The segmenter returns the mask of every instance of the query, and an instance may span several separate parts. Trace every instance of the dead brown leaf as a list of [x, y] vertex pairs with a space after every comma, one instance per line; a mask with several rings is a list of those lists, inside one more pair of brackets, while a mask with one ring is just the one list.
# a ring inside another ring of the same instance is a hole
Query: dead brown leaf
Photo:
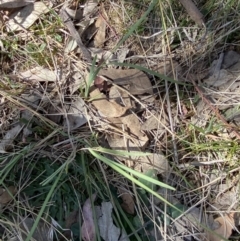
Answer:
[[95, 226], [93, 216], [93, 208], [91, 204], [91, 199], [93, 203], [96, 197], [96, 194], [93, 194], [92, 197], [87, 199], [83, 206], [83, 212], [82, 210], [83, 216], [83, 223], [81, 229], [81, 234], [84, 241], [94, 241], [95, 239]]
[[212, 230], [212, 232], [207, 231], [207, 237], [209, 241], [222, 241], [229, 238], [232, 233], [233, 228], [235, 227], [234, 218], [233, 219], [234, 213], [230, 213], [229, 215], [220, 216], [214, 220], [214, 225], [218, 227], [217, 228]]
[[33, 3], [36, 1], [34, 0], [1, 0], [0, 3], [0, 8], [17, 8], [25, 6], [31, 3]]
[[165, 112], [163, 110], [162, 112], [158, 114], [154, 114], [154, 113], [144, 122], [141, 128], [142, 130], [149, 131], [156, 129], [159, 131], [165, 129], [164, 126], [168, 126], [169, 125], [168, 120], [168, 118]]
[[112, 80], [115, 84], [120, 85], [129, 85], [128, 91], [132, 94], [134, 95], [138, 95], [146, 93], [151, 94], [153, 94], [153, 90], [152, 85], [147, 75], [141, 71], [136, 69], [101, 69], [98, 75], [101, 75], [106, 77]]
[[134, 114], [130, 114], [123, 117], [117, 118], [115, 118], [115, 120], [107, 118], [114, 124], [114, 125], [120, 128], [121, 128], [123, 123], [125, 125], [124, 129], [126, 130], [126, 134], [125, 137], [124, 137], [120, 135], [108, 135], [107, 138], [109, 146], [113, 149], [121, 150], [136, 151], [143, 150], [145, 149], [147, 145], [149, 140], [147, 136], [142, 132], [141, 131], [141, 125], [136, 115]]
[[27, 81], [35, 83], [38, 82], [43, 82], [47, 81], [54, 82], [57, 80], [57, 75], [54, 71], [44, 68], [40, 66], [29, 70], [25, 71], [21, 73], [19, 73], [19, 77], [24, 80]]
[[4, 136], [0, 142], [0, 153], [6, 153], [6, 151], [10, 148], [11, 148], [13, 142], [18, 135], [22, 130], [23, 129], [23, 125], [17, 124], [19, 125], [17, 125], [11, 129], [7, 131], [7, 132]]
[[118, 191], [123, 202], [121, 205], [124, 211], [125, 211], [130, 214], [134, 214], [134, 207], [135, 205], [134, 200], [131, 194], [129, 193], [125, 190], [121, 188], [118, 188]]
[[13, 186], [9, 186], [7, 189], [9, 190], [3, 189], [5, 188], [0, 187], [0, 202], [1, 206], [5, 206], [6, 204], [12, 200], [13, 200], [13, 196], [17, 193], [17, 188]]
[[158, 171], [156, 172], [163, 175], [161, 176], [167, 176], [169, 172], [169, 163], [166, 157], [161, 153], [153, 153], [153, 154], [146, 156], [142, 156], [135, 160], [135, 164], [136, 162], [134, 169], [135, 170], [142, 172], [142, 171], [145, 172], [149, 170], [150, 169], [154, 169]]
[[7, 27], [9, 31], [17, 31], [27, 29], [43, 14], [49, 12], [49, 7], [47, 6], [42, 2], [36, 2], [32, 4], [29, 4], [20, 10], [15, 12], [9, 16], [9, 20], [7, 23]]
[[85, 4], [84, 5], [83, 15], [85, 18], [94, 13], [97, 9], [98, 1], [96, 0], [87, 0]]
[[134, 114], [130, 114], [120, 118], [121, 119], [122, 123], [126, 125], [129, 129], [131, 133], [132, 133], [136, 140], [136, 142], [141, 148], [145, 149], [145, 148], [147, 144], [149, 139], [148, 138], [141, 130], [141, 125], [136, 115]]
[[117, 104], [121, 104], [127, 107], [128, 108], [132, 108], [134, 104], [132, 104], [131, 99], [127, 92], [122, 90], [116, 86], [112, 86], [110, 89], [109, 94], [109, 101], [119, 103]]
[[94, 47], [99, 47], [103, 45], [105, 41], [106, 29], [106, 23], [102, 17], [100, 16], [99, 16], [95, 23], [95, 26], [97, 30], [97, 32], [94, 37]]
[[94, 90], [90, 92], [90, 96], [92, 100], [92, 103], [98, 111], [102, 114], [107, 117], [119, 117], [125, 114], [128, 109], [127, 107], [124, 107], [120, 105], [115, 102], [112, 102], [108, 101], [105, 95], [98, 90], [100, 89], [95, 88]]
[[59, 237], [59, 240], [62, 241], [66, 240], [66, 237], [69, 241], [71, 238], [72, 234], [70, 229], [72, 225], [79, 222], [79, 210], [80, 209], [76, 210], [70, 213], [68, 217], [66, 218], [65, 227], [63, 234], [63, 236]]

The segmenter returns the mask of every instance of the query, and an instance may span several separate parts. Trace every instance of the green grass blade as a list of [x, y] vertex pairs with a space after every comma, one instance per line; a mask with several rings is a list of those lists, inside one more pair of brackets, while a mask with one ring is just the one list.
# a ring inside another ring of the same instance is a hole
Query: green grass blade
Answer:
[[[174, 190], [176, 189], [172, 187], [155, 179], [145, 175], [144, 174], [127, 167], [125, 165], [114, 162], [107, 158], [98, 154], [96, 151], [96, 149], [89, 148], [88, 150], [93, 154], [93, 153], [95, 154], [94, 156], [101, 160], [105, 162], [106, 164], [111, 165], [117, 166], [117, 167], [122, 169], [140, 178], [152, 183], [162, 187], [165, 188], [172, 190]], [[96, 155], [97, 153], [97, 157]]]
[[94, 151], [89, 148], [89, 151], [93, 156], [102, 161], [116, 171], [129, 180], [133, 182], [138, 185], [138, 186], [143, 188], [145, 190], [152, 194], [171, 207], [175, 209], [181, 213], [183, 212], [177, 208], [172, 204], [165, 199], [157, 193], [152, 190], [139, 181], [135, 178], [133, 177], [125, 171], [118, 166], [114, 164], [116, 164], [116, 163]]
[[52, 186], [45, 200], [44, 201], [35, 221], [33, 226], [30, 231], [30, 232], [27, 237], [25, 241], [30, 241], [30, 238], [31, 240], [33, 234], [37, 227], [41, 218], [46, 207], [49, 201], [52, 196], [53, 192], [54, 192], [57, 185], [61, 177], [62, 173], [61, 171], [58, 176]]
[[138, 151], [140, 152], [136, 151], [131, 151], [131, 152], [119, 150], [113, 150], [105, 148], [99, 147], [95, 147], [90, 149], [92, 150], [103, 153], [108, 154], [109, 154], [116, 156], [129, 157], [144, 156], [148, 156], [152, 154], [150, 153], [145, 153]]
[[114, 49], [113, 50], [114, 53], [129, 37], [139, 28], [139, 26], [143, 23], [141, 22], [145, 21], [150, 12], [153, 10], [156, 5], [158, 1], [159, 0], [153, 0], [149, 6], [147, 10], [137, 22], [133, 25], [132, 25], [128, 31], [118, 43]]

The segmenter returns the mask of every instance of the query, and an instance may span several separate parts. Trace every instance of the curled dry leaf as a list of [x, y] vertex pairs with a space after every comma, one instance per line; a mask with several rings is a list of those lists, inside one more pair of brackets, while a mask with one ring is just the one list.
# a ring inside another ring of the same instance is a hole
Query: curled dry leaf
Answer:
[[119, 117], [125, 114], [128, 109], [127, 107], [124, 107], [120, 105], [115, 102], [111, 102], [107, 100], [105, 95], [98, 90], [100, 89], [95, 88], [94, 90], [90, 92], [90, 96], [93, 100], [92, 99], [92, 103], [100, 113], [107, 117]]
[[123, 69], [125, 70], [119, 69], [102, 69], [99, 71], [99, 75], [105, 76], [110, 79], [113, 80], [114, 83], [118, 85], [129, 85], [128, 91], [132, 94], [134, 95], [138, 95], [146, 93], [151, 94], [153, 94], [153, 90], [152, 85], [147, 75], [141, 71], [136, 69]]
[[7, 23], [7, 27], [9, 31], [17, 31], [25, 29], [28, 29], [40, 16], [42, 14], [49, 12], [49, 7], [47, 6], [42, 2], [36, 2], [32, 4], [29, 4], [22, 9], [13, 13], [13, 14], [9, 16], [9, 20]]
[[135, 205], [134, 200], [131, 194], [123, 189], [122, 188], [118, 188], [118, 191], [123, 202], [121, 205], [124, 211], [125, 211], [130, 214], [134, 214], [134, 207]]
[[9, 9], [13, 8], [17, 8], [25, 6], [31, 3], [33, 3], [36, 1], [34, 0], [0, 0], [0, 8], [9, 8]]
[[7, 189], [9, 190], [3, 189], [5, 188], [0, 187], [0, 203], [1, 207], [5, 206], [6, 204], [12, 200], [13, 200], [14, 195], [17, 193], [17, 188], [13, 186], [9, 186]]
[[221, 241], [229, 238], [232, 233], [233, 228], [235, 227], [234, 218], [233, 219], [234, 213], [230, 213], [229, 215], [220, 216], [214, 220], [214, 224], [213, 224], [216, 228], [212, 230], [212, 232], [207, 231], [207, 237], [209, 241]]
[[93, 216], [93, 208], [91, 204], [91, 200], [92, 198], [92, 201], [93, 203], [96, 197], [96, 193], [92, 195], [91, 199], [89, 198], [86, 201], [83, 206], [83, 212], [82, 210], [83, 218], [83, 223], [81, 228], [81, 232], [82, 238], [84, 241], [94, 241], [95, 239], [95, 226]]

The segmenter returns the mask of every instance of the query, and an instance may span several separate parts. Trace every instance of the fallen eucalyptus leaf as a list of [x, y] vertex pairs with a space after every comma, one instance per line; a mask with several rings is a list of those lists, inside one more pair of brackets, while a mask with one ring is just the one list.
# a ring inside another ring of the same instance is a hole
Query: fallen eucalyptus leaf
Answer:
[[43, 2], [34, 2], [36, 3], [29, 4], [23, 8], [18, 11], [14, 12], [13, 14], [9, 16], [9, 20], [6, 25], [7, 25], [8, 31], [17, 31], [25, 29], [27, 29], [43, 14], [49, 12], [49, 8], [52, 4], [49, 7], [44, 4]]
[[98, 111], [102, 114], [107, 117], [119, 117], [125, 114], [128, 108], [124, 107], [120, 105], [115, 102], [111, 102], [107, 100], [105, 95], [98, 90], [100, 89], [95, 88], [94, 90], [90, 92], [90, 96], [92, 100], [92, 103]]
[[95, 23], [95, 26], [97, 30], [97, 32], [94, 37], [94, 47], [99, 47], [103, 45], [105, 41], [106, 29], [106, 23], [102, 16], [99, 16]]
[[149, 170], [156, 170], [158, 174], [163, 174], [161, 175], [165, 176], [168, 174], [169, 170], [169, 163], [166, 157], [161, 153], [151, 153], [153, 154], [147, 156], [143, 156], [137, 157], [139, 158], [134, 161], [137, 163], [134, 169], [140, 171], [146, 172]]
[[0, 142], [0, 153], [6, 153], [6, 152], [11, 146], [13, 142], [20, 132], [22, 129], [23, 127], [24, 126], [19, 124], [17, 125], [11, 129], [7, 131], [7, 132], [4, 136]]
[[141, 125], [138, 118], [135, 114], [130, 114], [122, 117], [121, 118], [122, 123], [126, 125], [129, 129], [130, 131], [133, 135], [134, 138], [135, 136], [135, 141], [138, 145], [140, 147], [144, 150], [149, 140], [147, 136], [141, 130]]
[[99, 76], [101, 75], [106, 77], [112, 80], [115, 84], [120, 85], [129, 85], [129, 89], [128, 90], [131, 94], [135, 95], [147, 93], [149, 94], [153, 94], [153, 90], [152, 85], [147, 75], [141, 71], [136, 69], [101, 69], [98, 74]]
[[0, 8], [9, 8], [9, 9], [13, 8], [17, 8], [25, 6], [31, 3], [33, 3], [36, 1], [34, 0], [0, 0]]
[[13, 186], [9, 186], [7, 189], [9, 190], [3, 189], [5, 188], [0, 187], [0, 203], [1, 207], [5, 206], [6, 204], [12, 200], [13, 200], [14, 195], [17, 193], [17, 188]]
[[19, 77], [24, 80], [27, 81], [35, 83], [38, 82], [43, 82], [47, 81], [50, 82], [55, 82], [57, 79], [57, 75], [54, 71], [44, 68], [40, 66], [39, 66], [21, 73], [19, 73]]
[[95, 226], [93, 216], [93, 208], [91, 203], [91, 199], [93, 203], [96, 197], [96, 194], [93, 194], [91, 198], [92, 199], [88, 198], [85, 202], [83, 206], [83, 212], [82, 210], [83, 216], [83, 223], [81, 228], [81, 232], [82, 238], [84, 241], [94, 241], [95, 239]]
[[118, 103], [119, 104], [126, 106], [128, 108], [132, 108], [133, 105], [130, 98], [129, 94], [125, 91], [122, 90], [116, 86], [112, 86], [109, 91], [109, 101]]
[[98, 225], [100, 233], [100, 235], [103, 239], [105, 241], [119, 241], [117, 240], [125, 241], [129, 241], [129, 239], [126, 235], [124, 231], [122, 231], [122, 235], [120, 228], [116, 227], [113, 222], [112, 215], [112, 209], [113, 207], [111, 203], [109, 202], [103, 202], [101, 205], [101, 207], [96, 207], [98, 211], [97, 210], [98, 216]]
[[98, 1], [96, 0], [88, 0], [84, 5], [83, 10], [84, 8], [83, 13], [83, 15], [85, 18], [90, 16], [92, 14], [97, 10]]
[[107, 64], [108, 63], [112, 61], [116, 61], [117, 59], [116, 55], [113, 53], [109, 51], [98, 48], [90, 47], [92, 48], [89, 48], [90, 53], [91, 51], [91, 56], [93, 57], [97, 56], [97, 61], [104, 60], [105, 60]]

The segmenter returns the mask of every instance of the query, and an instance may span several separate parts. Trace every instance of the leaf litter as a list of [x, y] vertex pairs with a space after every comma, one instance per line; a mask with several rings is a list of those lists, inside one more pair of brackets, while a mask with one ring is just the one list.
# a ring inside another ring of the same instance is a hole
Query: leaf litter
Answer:
[[48, 13], [53, 4], [49, 3], [49, 6], [46, 5], [42, 2], [34, 2], [30, 4], [29, 4], [23, 8], [15, 12], [9, 16], [9, 19], [6, 25], [9, 31], [16, 31], [25, 30], [29, 28], [35, 21], [39, 19], [40, 15], [47, 13]]
[[[95, 81], [95, 86], [90, 93], [91, 105], [97, 110], [101, 117], [105, 118], [113, 125], [119, 129], [119, 133], [107, 134], [108, 143], [112, 149], [137, 150], [141, 150], [145, 151], [150, 141], [149, 137], [146, 133], [157, 130], [159, 130], [159, 123], [169, 127], [169, 120], [165, 113], [157, 113], [152, 111], [150, 117], [145, 121], [142, 113], [145, 111], [137, 108], [134, 97], [141, 98], [147, 95], [153, 95], [154, 91], [152, 83], [149, 78], [144, 72], [133, 69], [108, 68], [100, 70], [98, 77], [105, 77], [99, 82]], [[76, 24], [66, 25], [76, 44], [65, 48], [65, 54], [69, 54], [79, 45], [84, 57], [89, 61], [97, 54], [97, 61], [118, 59], [123, 63], [130, 49], [124, 49], [118, 56], [105, 49], [101, 49], [103, 44], [106, 40], [106, 23], [101, 17], [96, 15], [98, 5], [98, 1], [88, 1], [75, 11], [66, 7], [65, 10], [67, 14], [62, 16], [63, 21], [70, 16], [73, 20], [80, 19], [82, 28], [79, 32], [76, 28]], [[218, 62], [209, 70], [209, 76], [204, 80], [204, 84], [222, 90], [230, 86], [225, 82], [231, 79], [230, 88], [232, 90], [238, 87], [238, 76], [237, 74], [239, 57], [237, 53], [233, 51], [229, 51], [225, 55], [223, 59], [219, 58]], [[53, 108], [49, 110], [49, 114], [55, 114], [59, 117], [66, 114], [67, 118], [63, 122], [58, 118], [54, 122], [69, 128], [71, 132], [86, 123], [86, 116], [83, 114], [86, 103], [80, 98], [71, 98], [70, 104], [66, 105], [52, 106]], [[118, 240], [122, 234], [121, 240], [129, 240], [124, 238], [125, 233], [113, 224], [112, 216], [112, 203], [103, 202], [101, 206], [101, 219], [99, 218], [102, 227], [98, 227], [101, 235], [104, 240]], [[164, 176], [169, 172], [169, 163], [163, 154], [154, 153], [148, 158], [140, 158], [133, 161], [140, 166], [134, 168], [151, 174], [158, 178], [159, 173]], [[21, 79], [30, 83], [41, 83], [41, 86], [45, 88], [47, 83], [51, 82], [55, 83], [57, 80], [55, 72], [42, 67], [38, 67], [19, 74]], [[197, 226], [197, 219], [199, 222], [200, 212], [199, 208], [193, 208], [181, 217], [172, 211], [173, 218], [178, 218], [181, 227], [185, 227], [184, 231], [177, 225], [178, 232], [190, 233], [190, 229]], [[91, 203], [89, 198], [84, 205], [83, 212], [84, 222], [82, 228], [84, 240], [92, 240], [95, 235]], [[226, 238], [230, 236], [234, 225], [231, 214], [219, 217], [214, 220], [216, 224], [210, 227], [212, 230]], [[134, 201], [132, 195], [122, 195], [123, 199], [123, 209], [130, 214], [134, 214]], [[173, 78], [172, 64], [176, 70], [177, 63], [166, 64], [167, 60], [163, 65], [158, 65], [157, 72], [172, 76]], [[13, 144], [12, 143], [21, 130], [17, 130], [9, 139], [7, 144], [2, 144], [3, 151]], [[34, 13], [33, 20], [29, 17], [29, 21], [25, 26], [26, 29], [30, 27], [45, 11], [38, 14]], [[78, 76], [75, 80], [79, 80], [76, 85], [70, 90], [72, 95], [78, 90], [78, 83], [83, 83], [82, 78]], [[202, 19], [201, 15], [195, 17], [189, 12], [190, 16], [198, 23], [202, 23]], [[88, 26], [95, 25], [95, 30], [91, 34]], [[84, 32], [90, 36], [85, 43], [83, 38]], [[13, 25], [12, 31], [19, 31], [22, 29]], [[218, 96], [213, 95], [213, 99], [223, 103]], [[92, 40], [94, 48], [89, 48], [89, 44], [88, 40]], [[221, 240], [209, 234], [210, 240]], [[28, 1], [18, 1], [23, 7]], [[180, 201], [176, 199], [174, 203], [180, 205]], [[199, 114], [204, 110], [204, 106], [200, 109]], [[230, 219], [228, 224], [223, 220]], [[15, 14], [20, 12], [23, 10], [16, 10]], [[94, 202], [95, 194], [91, 197]], [[238, 118], [233, 115], [232, 120]], [[183, 209], [187, 210], [187, 204]], [[52, 112], [57, 109], [56, 113]]]
[[0, 8], [4, 8], [3, 9], [7, 8], [11, 9], [12, 8], [16, 8], [23, 7], [27, 5], [35, 2], [37, 0], [1, 0], [0, 3]]

